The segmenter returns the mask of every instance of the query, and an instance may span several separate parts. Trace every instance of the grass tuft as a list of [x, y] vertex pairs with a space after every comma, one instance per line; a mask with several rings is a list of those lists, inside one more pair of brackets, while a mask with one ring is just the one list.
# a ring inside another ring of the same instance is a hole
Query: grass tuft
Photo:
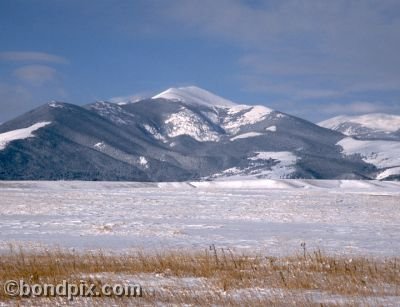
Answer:
[[[141, 278], [153, 277], [160, 280], [159, 288], [153, 286], [148, 288], [143, 284], [144, 297], [135, 299], [135, 303], [150, 304], [156, 303], [206, 305], [218, 304], [227, 305], [282, 305], [295, 303], [309, 305], [318, 304], [306, 293], [314, 293], [351, 298], [374, 297], [395, 297], [400, 295], [400, 266], [397, 258], [376, 259], [363, 257], [328, 256], [318, 250], [308, 253], [304, 251], [298, 255], [279, 257], [269, 257], [257, 254], [238, 254], [226, 249], [219, 249], [212, 246], [208, 249], [200, 252], [170, 251], [159, 253], [148, 253], [141, 251], [130, 254], [117, 255], [107, 254], [100, 251], [80, 253], [63, 250], [47, 250], [28, 252], [11, 246], [9, 252], [0, 256], [0, 283], [9, 280], [23, 280], [28, 283], [60, 283], [65, 279], [72, 283], [83, 279], [100, 285], [111, 280], [120, 284], [122, 281], [117, 278], [131, 276], [141, 285]], [[188, 278], [202, 281], [201, 285], [184, 285], [178, 281]], [[0, 301], [22, 300], [8, 297], [0, 289]], [[177, 281], [174, 287], [164, 285], [165, 280]], [[125, 304], [123, 299], [114, 298], [118, 304]], [[103, 298], [95, 302], [102, 304], [109, 298]], [[26, 298], [25, 300], [37, 300], [40, 298]], [[45, 298], [51, 302], [52, 298]]]

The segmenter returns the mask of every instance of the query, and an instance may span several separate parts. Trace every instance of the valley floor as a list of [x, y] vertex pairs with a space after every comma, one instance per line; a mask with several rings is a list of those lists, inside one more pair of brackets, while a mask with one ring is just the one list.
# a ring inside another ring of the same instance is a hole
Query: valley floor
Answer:
[[258, 180], [250, 181], [176, 183], [128, 183], [94, 182], [0, 182], [0, 248], [4, 250], [10, 243], [28, 248], [51, 246], [87, 250], [96, 249], [125, 251], [132, 249], [202, 249], [213, 244], [218, 247], [262, 252], [271, 255], [280, 255], [298, 251], [304, 241], [309, 249], [319, 248], [329, 253], [344, 252], [353, 254], [390, 256], [400, 254], [400, 186], [400, 182], [350, 181]]
[[[83, 253], [103, 251], [121, 257], [140, 252], [152, 254], [178, 253], [182, 256], [216, 250], [238, 255], [247, 254], [251, 257], [277, 257], [287, 264], [287, 256], [308, 254], [318, 256], [313, 252], [319, 250], [330, 257], [347, 257], [345, 261], [369, 257], [368, 263], [390, 259], [394, 271], [383, 271], [383, 275], [398, 274], [395, 258], [400, 255], [400, 182], [361, 181], [271, 180], [250, 181], [169, 183], [89, 182], [0, 182], [0, 252], [9, 260], [10, 246], [21, 248], [29, 254], [58, 249]], [[232, 288], [229, 299], [242, 296], [249, 297], [259, 303], [265, 298], [278, 297], [277, 304], [289, 296], [293, 303], [298, 295], [300, 302], [326, 302], [336, 304], [358, 302], [357, 297], [342, 297], [347, 293], [321, 290], [325, 287], [290, 287], [285, 285], [286, 267], [271, 274], [285, 284], [275, 288], [257, 282], [245, 289]], [[178, 287], [193, 288], [193, 295], [201, 296], [200, 289], [207, 290], [211, 285], [198, 274], [171, 274], [171, 268], [161, 268], [130, 272], [107, 272], [107, 278], [134, 278], [145, 286], [162, 289], [164, 283]], [[365, 295], [373, 295], [372, 303], [395, 305], [399, 300], [399, 282], [396, 278], [392, 284], [385, 285], [378, 280], [374, 289], [382, 289], [375, 293], [373, 289]], [[219, 285], [218, 299], [228, 293]], [[362, 291], [357, 291], [353, 295], [362, 297]], [[308, 294], [319, 299], [309, 301]], [[237, 262], [229, 260], [230, 265], [236, 266]], [[255, 268], [250, 263], [246, 270]], [[87, 273], [99, 273], [99, 269]], [[302, 264], [296, 260], [294, 266]]]

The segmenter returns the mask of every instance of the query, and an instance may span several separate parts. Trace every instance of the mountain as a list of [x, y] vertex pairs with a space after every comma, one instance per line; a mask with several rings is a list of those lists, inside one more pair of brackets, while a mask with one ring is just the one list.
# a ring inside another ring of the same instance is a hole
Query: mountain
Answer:
[[387, 180], [392, 179], [400, 180], [400, 116], [378, 113], [373, 114], [368, 114], [357, 116], [338, 116], [318, 123], [320, 126], [341, 132], [349, 137], [345, 138], [337, 144], [343, 148], [344, 155], [359, 155], [366, 163], [374, 165], [380, 170], [376, 175], [376, 179], [383, 179]]
[[337, 131], [349, 136], [354, 136], [360, 139], [383, 139], [400, 141], [400, 116], [378, 113], [369, 114], [358, 116], [338, 116], [318, 123], [320, 126]]
[[[50, 180], [116, 180], [149, 181], [218, 180], [253, 178], [382, 179], [397, 179], [396, 155], [382, 157], [391, 159], [393, 163], [380, 163], [366, 159], [362, 152], [372, 147], [348, 145], [347, 137], [340, 132], [324, 128], [302, 119], [263, 106], [243, 105], [220, 97], [196, 86], [178, 88], [172, 88], [150, 98], [115, 103], [100, 101], [82, 106], [59, 102], [51, 102], [0, 125], [0, 179], [7, 180], [43, 179]], [[379, 144], [381, 152], [385, 153], [386, 144]], [[396, 153], [398, 143], [389, 148]]]

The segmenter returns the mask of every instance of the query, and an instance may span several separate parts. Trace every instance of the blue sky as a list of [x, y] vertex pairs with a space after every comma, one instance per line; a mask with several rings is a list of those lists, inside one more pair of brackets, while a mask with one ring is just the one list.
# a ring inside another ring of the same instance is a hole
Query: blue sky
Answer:
[[400, 114], [400, 0], [358, 1], [324, 0], [272, 1], [198, 0], [143, 1], [9, 0], [1, 0], [0, 8], [0, 123], [50, 100], [57, 100], [80, 104], [122, 96], [138, 95], [148, 96], [173, 86], [196, 85], [237, 102], [252, 104], [261, 104], [314, 121], [320, 120], [341, 114], [359, 114], [377, 112]]

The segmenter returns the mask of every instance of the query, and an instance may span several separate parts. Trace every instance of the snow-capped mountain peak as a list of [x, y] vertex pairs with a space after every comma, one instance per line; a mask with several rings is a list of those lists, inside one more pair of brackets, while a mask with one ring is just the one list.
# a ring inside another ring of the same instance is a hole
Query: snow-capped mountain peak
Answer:
[[187, 86], [189, 87], [170, 88], [152, 97], [152, 99], [156, 99], [161, 98], [171, 100], [180, 101], [188, 104], [195, 105], [199, 105], [222, 107], [232, 107], [236, 105], [236, 103], [216, 95], [208, 91], [195, 86]]

